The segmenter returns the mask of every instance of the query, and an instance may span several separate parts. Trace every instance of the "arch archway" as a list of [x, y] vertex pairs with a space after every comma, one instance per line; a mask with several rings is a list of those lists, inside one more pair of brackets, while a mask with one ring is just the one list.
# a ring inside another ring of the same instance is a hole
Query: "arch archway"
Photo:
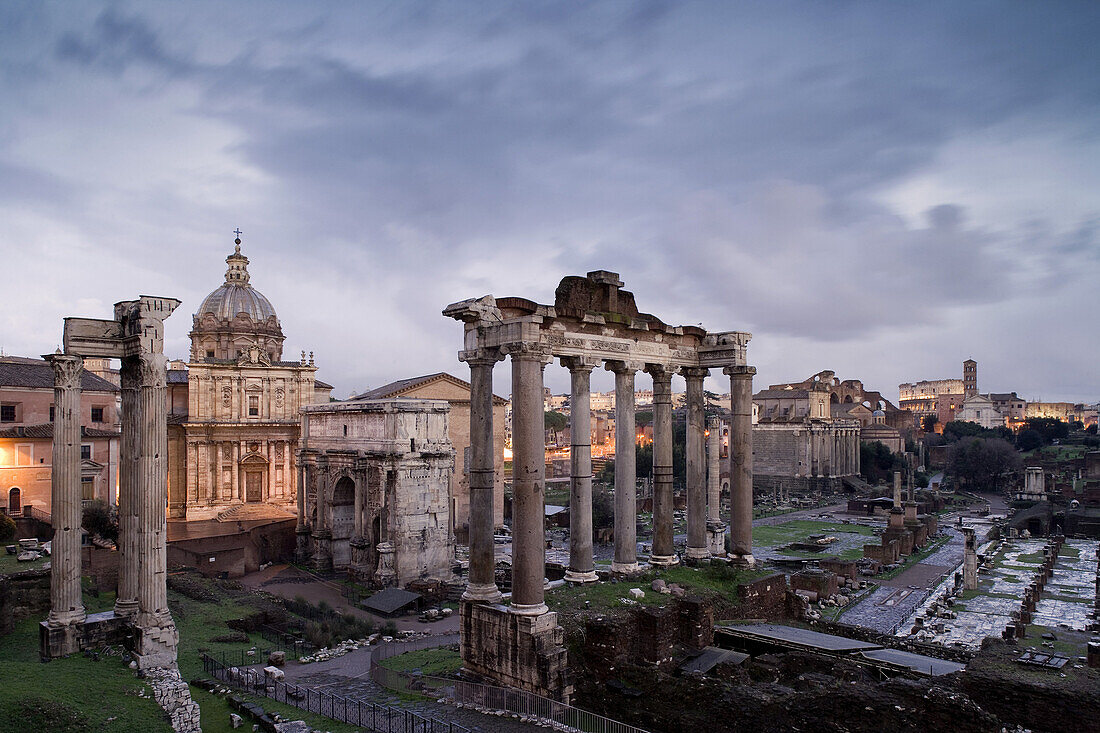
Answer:
[[18, 487], [13, 487], [9, 490], [8, 501], [8, 511], [9, 515], [22, 514], [21, 495], [21, 489]]
[[845, 396], [843, 401], [846, 405], [847, 404], [853, 403], [853, 399], [851, 395], [850, 394]]
[[334, 567], [345, 567], [351, 562], [351, 550], [349, 542], [354, 532], [354, 499], [356, 487], [354, 482], [350, 477], [342, 476], [336, 483], [333, 489], [332, 504], [332, 543], [333, 563]]
[[838, 404], [839, 402], [839, 398], [836, 392], [831, 392], [830, 395], [830, 403], [833, 404]]

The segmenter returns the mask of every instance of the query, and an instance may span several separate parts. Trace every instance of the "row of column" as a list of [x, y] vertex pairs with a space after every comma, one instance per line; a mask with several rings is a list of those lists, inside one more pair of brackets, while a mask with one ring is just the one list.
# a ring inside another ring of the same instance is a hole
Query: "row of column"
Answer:
[[[116, 615], [135, 618], [136, 625], [144, 629], [171, 627], [166, 588], [166, 523], [167, 487], [166, 358], [160, 353], [123, 358], [120, 379], [122, 392], [119, 511], [119, 548], [120, 558]], [[51, 561], [51, 608], [47, 622], [49, 626], [60, 627], [83, 623], [85, 614], [81, 598], [81, 558], [80, 554], [82, 511], [80, 475], [80, 417], [82, 357], [56, 354], [45, 357], [53, 367], [55, 379], [55, 410], [51, 496], [54, 533]]]
[[[542, 346], [522, 342], [502, 347], [461, 352], [460, 357], [471, 369], [470, 540], [469, 580], [464, 600], [497, 603], [502, 596], [495, 582], [493, 530], [492, 369], [505, 351], [511, 358], [513, 397], [513, 578], [512, 611], [532, 615], [545, 612], [544, 593], [545, 540], [544, 534], [545, 446], [544, 436], [543, 369], [552, 357]], [[642, 368], [653, 378], [654, 408], [654, 535], [650, 563], [663, 566], [678, 562], [673, 540], [672, 421], [672, 377], [678, 370], [670, 366], [623, 361], [607, 361], [604, 367], [615, 374], [616, 432], [613, 572], [627, 574], [637, 570], [634, 379]], [[596, 580], [592, 542], [592, 492], [590, 376], [601, 360], [587, 357], [561, 357], [561, 362], [571, 373], [570, 561], [566, 581], [583, 583]], [[710, 370], [703, 368], [680, 369], [687, 382], [688, 423], [687, 430], [688, 532], [687, 558], [700, 559], [715, 555], [714, 531], [721, 526], [719, 511], [717, 420], [711, 427], [711, 484], [707, 484], [703, 382]], [[752, 480], [751, 405], [753, 367], [739, 366], [724, 369], [731, 380], [731, 548], [728, 559], [751, 565]]]

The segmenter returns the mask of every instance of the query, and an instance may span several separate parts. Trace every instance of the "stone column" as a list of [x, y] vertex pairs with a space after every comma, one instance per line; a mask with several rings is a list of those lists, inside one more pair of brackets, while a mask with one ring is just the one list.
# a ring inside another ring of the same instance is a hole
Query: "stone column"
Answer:
[[507, 346], [512, 366], [513, 410], [512, 414], [513, 462], [513, 585], [511, 611], [525, 615], [540, 615], [548, 611], [544, 598], [545, 556], [545, 512], [544, 508], [545, 452], [543, 369], [547, 359], [544, 350], [537, 344], [519, 342]]
[[141, 389], [141, 451], [139, 461], [140, 498], [138, 543], [140, 558], [139, 566], [137, 630], [135, 648], [139, 668], [166, 666], [175, 662], [178, 637], [167, 605], [166, 570], [167, 443], [166, 384], [166, 359], [162, 353], [142, 354], [140, 361]]
[[605, 364], [606, 369], [615, 373], [616, 416], [614, 552], [612, 571], [616, 573], [635, 573], [638, 569], [636, 531], [636, 464], [634, 379], [639, 365], [621, 361], [610, 361]]
[[81, 419], [81, 377], [84, 362], [77, 356], [54, 354], [43, 357], [53, 366], [55, 387], [55, 416], [53, 434], [51, 482], [51, 511], [54, 534], [52, 542], [50, 585], [51, 606], [46, 626], [56, 629], [67, 629], [64, 633], [55, 635], [58, 644], [50, 646], [50, 656], [66, 655], [80, 650], [79, 626], [85, 619], [81, 587], [81, 541], [82, 503], [80, 473]]
[[686, 383], [686, 399], [687, 411], [686, 444], [687, 534], [686, 558], [695, 560], [708, 558], [710, 554], [707, 542], [707, 524], [706, 509], [707, 501], [703, 382], [710, 370], [703, 368], [687, 368], [682, 370]]
[[650, 563], [654, 565], [672, 565], [678, 562], [673, 540], [673, 503], [672, 428], [671, 379], [675, 369], [666, 366], [650, 364], [645, 369], [653, 378], [654, 437], [653, 450], [653, 475], [654, 479], [653, 510], [654, 534]]
[[718, 417], [711, 417], [708, 421], [708, 440], [707, 503], [707, 519], [708, 549], [711, 556], [725, 558], [726, 554], [725, 545], [725, 527], [720, 518], [721, 500], [720, 465], [721, 434], [721, 422]]
[[898, 509], [902, 509], [901, 473], [900, 471], [895, 471], [893, 474], [893, 508]]
[[469, 364], [471, 376], [470, 419], [469, 514], [469, 542], [470, 550], [468, 583], [463, 596], [463, 600], [496, 603], [501, 600], [501, 594], [495, 582], [494, 517], [494, 503], [495, 463], [493, 433], [493, 368], [502, 357], [497, 349], [484, 349], [479, 351], [462, 352], [459, 358]]
[[120, 420], [122, 433], [120, 451], [119, 488], [119, 570], [115, 614], [121, 616], [132, 616], [138, 612], [137, 588], [139, 570], [138, 537], [140, 490], [139, 466], [141, 450], [142, 425], [140, 383], [140, 366], [137, 357], [128, 357], [121, 360], [120, 380], [122, 401]]
[[569, 568], [565, 575], [565, 581], [575, 583], [595, 582], [598, 578], [594, 568], [593, 541], [591, 434], [590, 373], [598, 362], [580, 357], [562, 357], [561, 364], [570, 370], [571, 380], [570, 423], [571, 440], [570, 520], [570, 551]]
[[296, 561], [305, 562], [309, 556], [309, 544], [310, 528], [308, 522], [308, 510], [307, 491], [308, 481], [306, 477], [309, 470], [308, 464], [299, 457], [298, 468], [300, 476], [296, 493], [298, 515], [296, 526]]
[[723, 372], [731, 377], [731, 416], [729, 462], [730, 466], [731, 510], [730, 528], [731, 546], [729, 557], [734, 563], [751, 565], [755, 563], [752, 553], [753, 471], [751, 410], [752, 406], [752, 379], [757, 369], [750, 366], [733, 366], [724, 368]]
[[314, 547], [314, 554], [312, 560], [313, 567], [320, 571], [328, 571], [332, 569], [331, 539], [332, 537], [329, 520], [329, 511], [330, 469], [326, 460], [323, 470], [320, 466], [313, 466], [317, 479], [316, 498], [317, 517], [313, 531]]

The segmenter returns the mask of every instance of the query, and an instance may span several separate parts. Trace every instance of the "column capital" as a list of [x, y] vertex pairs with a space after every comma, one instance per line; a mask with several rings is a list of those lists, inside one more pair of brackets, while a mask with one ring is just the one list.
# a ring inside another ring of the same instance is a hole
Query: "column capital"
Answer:
[[50, 363], [54, 372], [55, 386], [67, 389], [78, 389], [81, 385], [81, 376], [83, 369], [83, 359], [79, 356], [64, 354], [43, 355], [43, 359]]
[[670, 365], [657, 363], [645, 363], [644, 368], [645, 372], [649, 374], [655, 382], [659, 380], [669, 382], [671, 381], [672, 376], [679, 372], [679, 368]]
[[549, 363], [553, 358], [548, 347], [538, 342], [520, 341], [507, 343], [501, 346], [501, 350], [510, 357], [514, 361], [536, 361], [544, 366]]
[[167, 377], [167, 359], [163, 354], [151, 353], [144, 353], [139, 356], [138, 363], [141, 387], [165, 388]]
[[733, 378], [750, 379], [755, 375], [757, 370], [754, 366], [741, 365], [739, 366], [727, 366], [723, 368], [723, 373]]
[[471, 367], [476, 366], [493, 366], [495, 363], [504, 359], [504, 355], [499, 348], [485, 347], [475, 349], [458, 351], [458, 356], [460, 361], [468, 363]]
[[643, 369], [645, 365], [641, 362], [634, 361], [612, 360], [607, 360], [604, 365], [605, 370], [620, 374], [633, 374]]
[[718, 429], [721, 423], [720, 418], [717, 416], [713, 415], [707, 418], [707, 429]]
[[571, 372], [590, 372], [601, 363], [600, 359], [594, 357], [580, 356], [561, 356], [560, 361], [561, 365], [566, 368]]
[[680, 374], [687, 380], [704, 380], [710, 373], [710, 369], [706, 367], [682, 367], [680, 370]]

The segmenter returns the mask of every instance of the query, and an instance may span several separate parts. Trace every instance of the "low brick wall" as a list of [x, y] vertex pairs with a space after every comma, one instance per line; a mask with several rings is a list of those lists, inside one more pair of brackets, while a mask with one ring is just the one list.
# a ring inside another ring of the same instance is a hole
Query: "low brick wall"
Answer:
[[33, 617], [46, 617], [50, 608], [50, 570], [36, 569], [0, 576], [0, 635], [10, 633], [18, 621]]

